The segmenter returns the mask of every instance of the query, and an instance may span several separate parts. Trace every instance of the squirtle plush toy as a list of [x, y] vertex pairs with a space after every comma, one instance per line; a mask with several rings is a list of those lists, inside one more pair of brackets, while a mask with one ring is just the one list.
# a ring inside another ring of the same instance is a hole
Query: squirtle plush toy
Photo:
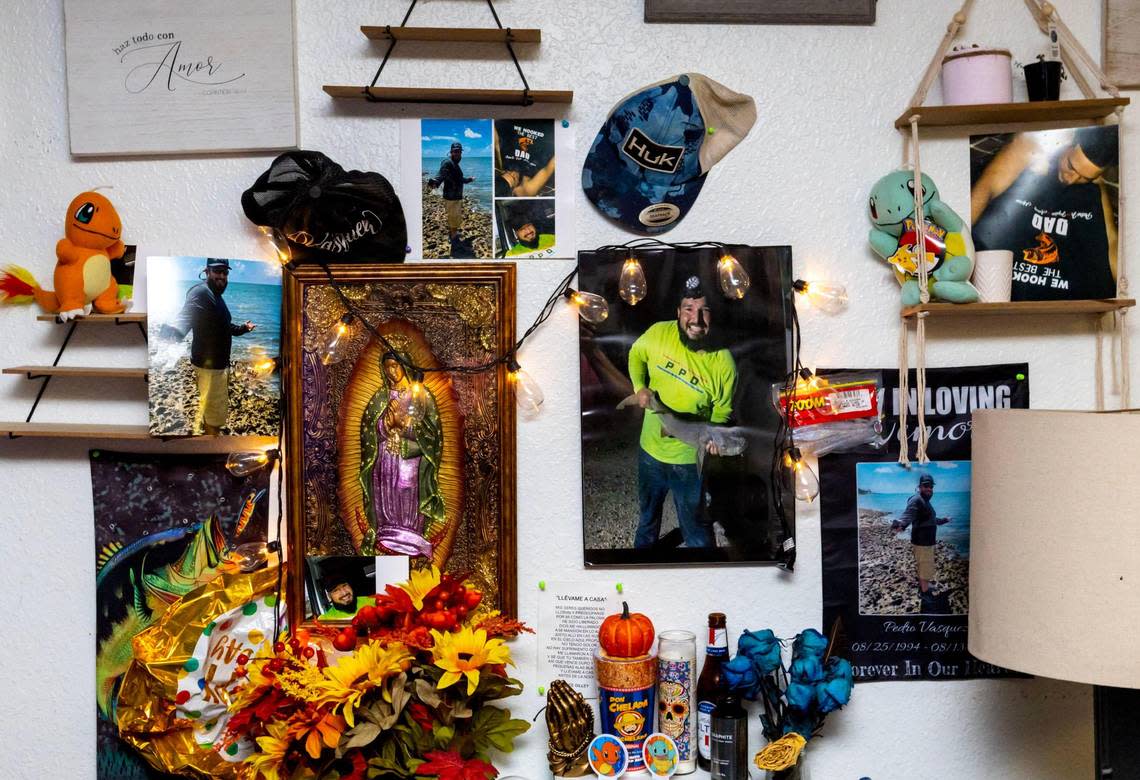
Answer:
[[956, 303], [969, 303], [979, 300], [978, 292], [969, 281], [974, 265], [972, 240], [962, 218], [940, 199], [935, 182], [925, 174], [921, 176], [925, 231], [925, 253], [918, 253], [914, 195], [914, 172], [909, 170], [897, 170], [881, 178], [872, 189], [869, 202], [869, 215], [874, 227], [870, 230], [869, 240], [874, 251], [893, 266], [902, 287], [901, 299], [904, 306], [920, 304], [919, 262], [925, 262], [929, 277], [929, 292], [932, 299]]
[[121, 238], [122, 228], [121, 219], [109, 199], [97, 192], [88, 191], [77, 195], [68, 207], [65, 225], [65, 237], [58, 241], [56, 248], [57, 262], [54, 274], [55, 291], [42, 289], [28, 270], [11, 264], [0, 273], [0, 303], [26, 303], [34, 300], [45, 312], [58, 314], [60, 320], [66, 321], [94, 310], [103, 314], [117, 314], [128, 310], [131, 301], [118, 299], [118, 286], [111, 272], [111, 261], [121, 258], [126, 250]]

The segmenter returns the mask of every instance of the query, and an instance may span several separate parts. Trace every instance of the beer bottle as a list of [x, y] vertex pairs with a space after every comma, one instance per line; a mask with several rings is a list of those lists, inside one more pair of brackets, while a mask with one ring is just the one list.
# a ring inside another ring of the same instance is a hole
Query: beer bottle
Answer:
[[711, 763], [710, 772], [711, 780], [748, 780], [747, 739], [747, 713], [740, 703], [738, 698], [730, 693], [725, 693], [712, 716], [711, 735]]
[[722, 684], [722, 666], [728, 659], [728, 648], [726, 622], [726, 616], [722, 613], [710, 613], [708, 617], [708, 636], [706, 654], [697, 683], [698, 766], [702, 769], [709, 770], [711, 765], [711, 724], [713, 712], [720, 699]]

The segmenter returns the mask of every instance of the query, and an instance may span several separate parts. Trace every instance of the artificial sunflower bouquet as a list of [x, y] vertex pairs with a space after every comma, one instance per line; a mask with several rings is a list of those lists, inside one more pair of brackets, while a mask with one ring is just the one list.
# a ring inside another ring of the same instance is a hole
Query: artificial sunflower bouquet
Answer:
[[485, 780], [498, 774], [491, 761], [493, 751], [511, 752], [514, 738], [528, 729], [529, 722], [511, 718], [509, 710], [489, 702], [522, 693], [522, 684], [507, 675], [506, 666], [513, 664], [505, 640], [531, 629], [494, 611], [480, 610], [481, 593], [463, 584], [463, 578], [442, 574], [434, 567], [413, 572], [409, 581], [376, 596], [374, 604], [359, 608], [350, 626], [333, 631], [332, 649], [304, 628], [285, 639], [264, 644], [254, 657], [240, 658], [236, 674], [246, 682], [232, 697], [226, 739], [257, 747], [240, 768], [245, 780], [350, 780], [434, 777], [444, 780]]

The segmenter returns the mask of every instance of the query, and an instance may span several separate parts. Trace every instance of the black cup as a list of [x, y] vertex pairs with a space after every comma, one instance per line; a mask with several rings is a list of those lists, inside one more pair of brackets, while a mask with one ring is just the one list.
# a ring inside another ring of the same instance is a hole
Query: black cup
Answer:
[[1053, 61], [1041, 60], [1023, 66], [1026, 82], [1029, 101], [1059, 101], [1061, 81], [1063, 77], [1062, 65], [1061, 61]]

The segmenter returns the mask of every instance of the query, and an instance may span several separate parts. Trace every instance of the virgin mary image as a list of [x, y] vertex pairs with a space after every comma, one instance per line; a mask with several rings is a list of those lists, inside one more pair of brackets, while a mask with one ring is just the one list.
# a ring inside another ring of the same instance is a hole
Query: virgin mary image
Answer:
[[415, 556], [431, 557], [432, 544], [422, 535], [429, 522], [444, 522], [444, 501], [438, 490], [437, 476], [440, 462], [441, 432], [437, 407], [429, 390], [422, 383], [410, 381], [405, 365], [410, 362], [407, 357], [389, 352], [382, 357], [381, 367], [384, 384], [366, 407], [361, 425], [362, 459], [360, 476], [365, 494], [370, 523], [375, 530], [375, 541], [391, 552]]
[[[462, 511], [462, 421], [455, 392], [446, 372], [430, 370], [439, 366], [421, 332], [409, 323], [393, 319], [380, 327], [384, 340], [374, 340], [361, 352], [344, 391], [338, 433], [340, 500], [343, 518], [358, 552], [365, 555], [399, 554], [425, 558], [443, 568], [449, 555]], [[424, 369], [422, 381], [415, 372]]]

